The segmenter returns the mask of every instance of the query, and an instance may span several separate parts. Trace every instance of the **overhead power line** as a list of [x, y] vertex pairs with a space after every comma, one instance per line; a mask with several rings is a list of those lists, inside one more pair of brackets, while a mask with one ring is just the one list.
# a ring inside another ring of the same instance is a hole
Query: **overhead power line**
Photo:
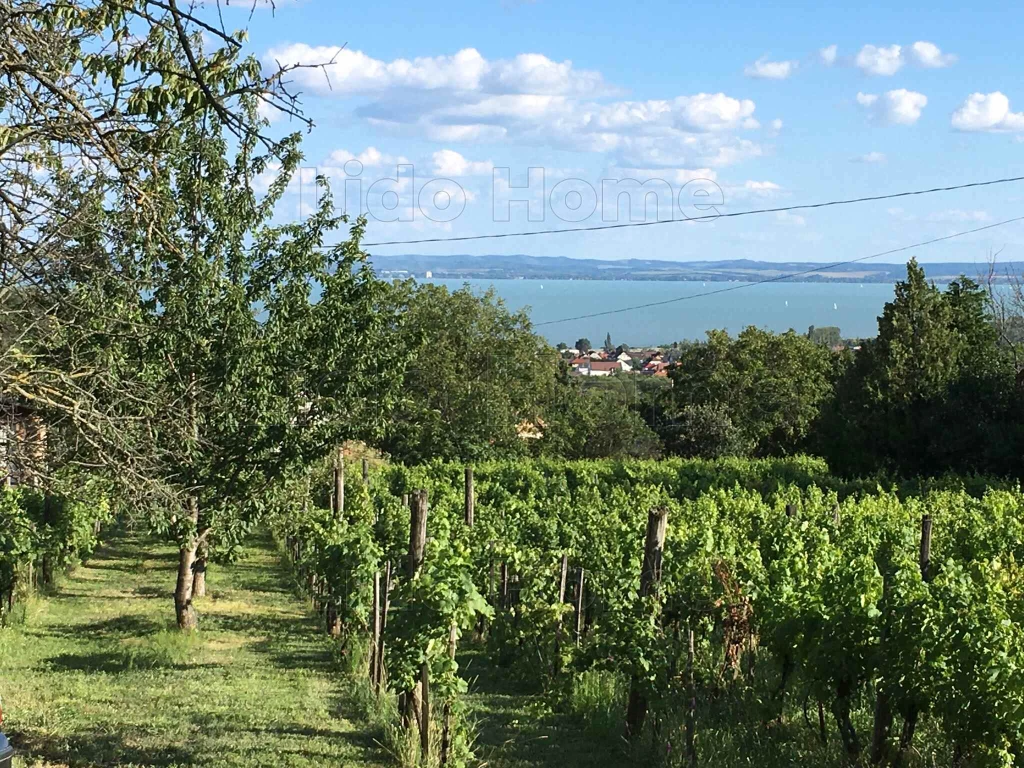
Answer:
[[1016, 222], [1024, 221], [1024, 216], [1005, 220], [973, 229], [960, 232], [881, 252], [858, 258], [817, 267], [799, 272], [791, 273], [748, 283], [743, 283], [709, 291], [615, 309], [552, 320], [534, 323], [534, 327], [550, 325], [605, 316], [654, 307], [746, 289], [769, 283], [780, 282], [839, 267], [866, 261], [871, 259], [894, 254], [979, 232], [992, 229]]
[[763, 214], [809, 210], [860, 203], [881, 201], [1011, 183], [1024, 181], [1024, 175], [963, 184], [887, 194], [835, 200], [816, 203], [721, 213], [678, 219], [632, 222], [588, 226], [489, 234], [386, 241], [363, 243], [362, 248], [374, 247], [474, 241], [496, 239], [600, 231], [732, 218]]

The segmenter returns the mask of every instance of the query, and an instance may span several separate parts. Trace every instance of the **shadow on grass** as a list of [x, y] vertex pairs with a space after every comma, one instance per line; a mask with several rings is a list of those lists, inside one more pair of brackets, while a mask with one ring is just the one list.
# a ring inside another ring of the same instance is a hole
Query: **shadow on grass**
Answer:
[[216, 668], [222, 666], [215, 663], [193, 663], [174, 659], [159, 651], [144, 647], [126, 648], [101, 652], [80, 654], [64, 653], [47, 659], [41, 671], [101, 673], [117, 673], [146, 670], [163, 670], [186, 671], [207, 668]]
[[149, 586], [144, 585], [135, 587], [132, 591], [134, 597], [153, 598], [162, 598], [173, 599], [173, 586]]
[[168, 622], [158, 622], [146, 616], [132, 615], [125, 615], [89, 623], [71, 625], [59, 630], [59, 633], [73, 636], [84, 634], [94, 638], [104, 639], [130, 637], [143, 637], [169, 628]]
[[59, 765], [71, 768], [104, 768], [115, 765], [160, 766], [183, 766], [196, 764], [198, 756], [191, 751], [185, 743], [148, 748], [129, 743], [123, 734], [90, 733], [63, 735], [58, 739], [47, 738], [37, 734], [14, 734], [12, 741], [26, 763], [37, 761], [47, 765]]
[[477, 729], [475, 747], [476, 756], [484, 762], [522, 766], [557, 766], [561, 768], [633, 768], [637, 763], [636, 755], [630, 755], [626, 742], [610, 733], [594, 733], [568, 715], [551, 711], [545, 704], [545, 694], [535, 686], [509, 679], [511, 673], [496, 666], [479, 646], [469, 646], [460, 655], [460, 673], [468, 682], [472, 705], [472, 715], [476, 720]]

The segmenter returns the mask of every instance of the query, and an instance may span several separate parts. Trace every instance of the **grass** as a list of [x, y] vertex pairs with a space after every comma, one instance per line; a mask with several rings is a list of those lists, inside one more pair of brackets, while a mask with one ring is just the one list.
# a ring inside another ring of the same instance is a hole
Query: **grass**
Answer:
[[[360, 647], [343, 659], [293, 587], [293, 580], [269, 535], [257, 538], [234, 564], [212, 566], [209, 577], [210, 596], [198, 602], [201, 632], [185, 636], [174, 630], [172, 590], [177, 556], [173, 549], [136, 536], [120, 535], [48, 594], [22, 603], [20, 625], [0, 631], [0, 695], [4, 697], [5, 730], [20, 752], [14, 768], [145, 766], [304, 767], [380, 768], [418, 764], [418, 742], [398, 727], [394, 696], [374, 696], [364, 675], [365, 661]], [[640, 765], [684, 766], [684, 701], [670, 704], [660, 737], [629, 746], [622, 736], [627, 680], [612, 673], [595, 671], [576, 676], [559, 694], [522, 681], [538, 678], [536, 671], [501, 668], [489, 659], [484, 646], [465, 637], [458, 654], [461, 672], [470, 685], [464, 701], [464, 731], [476, 756], [467, 764], [475, 768], [624, 768]], [[845, 764], [830, 716], [827, 746], [818, 741], [815, 710], [806, 723], [796, 696], [782, 718], [766, 727], [762, 707], [732, 697], [701, 697], [698, 712], [697, 747], [701, 766], [733, 767]], [[924, 722], [918, 752], [909, 756], [908, 768], [940, 766]], [[854, 716], [863, 738], [869, 735], [871, 701], [858, 702]]]
[[197, 602], [202, 631], [187, 637], [174, 630], [172, 593], [176, 552], [143, 539], [126, 535], [116, 539], [61, 583], [52, 595], [27, 602], [23, 625], [0, 631], [0, 694], [4, 695], [5, 731], [21, 753], [15, 768], [34, 766], [228, 766], [342, 766], [356, 768], [381, 768], [391, 763], [369, 728], [354, 718], [345, 675], [333, 647], [298, 596], [271, 540], [266, 536], [244, 550], [238, 563], [210, 568], [208, 597]]
[[638, 763], [619, 732], [595, 727], [589, 717], [552, 705], [556, 698], [526, 683], [516, 683], [510, 670], [498, 668], [488, 658], [484, 648], [468, 644], [464, 652], [460, 647], [459, 660], [462, 675], [470, 682], [467, 700], [468, 719], [476, 724], [474, 751], [480, 765], [496, 768], [634, 768]]

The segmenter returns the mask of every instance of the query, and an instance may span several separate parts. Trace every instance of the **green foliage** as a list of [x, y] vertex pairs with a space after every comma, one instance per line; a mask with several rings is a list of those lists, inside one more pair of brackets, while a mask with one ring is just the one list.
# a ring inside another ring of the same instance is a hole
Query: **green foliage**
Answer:
[[27, 570], [29, 566], [40, 567], [45, 560], [47, 572], [52, 573], [57, 569], [73, 566], [91, 554], [97, 545], [98, 526], [110, 520], [110, 509], [100, 483], [92, 482], [73, 489], [68, 478], [61, 478], [57, 483], [65, 491], [48, 493], [30, 487], [0, 488], [0, 620], [6, 619], [6, 615], [13, 606], [18, 588], [28, 589]]
[[926, 281], [922, 269], [912, 260], [908, 265], [907, 280], [896, 285], [894, 300], [887, 304], [879, 323], [879, 337], [865, 342], [836, 387], [836, 401], [825, 410], [820, 433], [822, 453], [841, 461], [853, 472], [889, 467], [905, 474], [933, 474], [946, 470], [1016, 473], [1020, 470], [1019, 449], [1024, 433], [1019, 415], [1019, 394], [1009, 350], [999, 344], [997, 331], [988, 312], [988, 298], [981, 288], [966, 277], [951, 283], [944, 293]]
[[[559, 667], [577, 673], [598, 669], [633, 678], [659, 718], [688, 696], [679, 679], [687, 629], [693, 629], [705, 660], [698, 683], [703, 689], [728, 690], [742, 696], [760, 696], [765, 720], [775, 717], [786, 695], [807, 697], [840, 714], [880, 689], [886, 691], [899, 717], [916, 709], [941, 736], [943, 750], [967, 756], [977, 765], [1002, 764], [1022, 743], [1024, 634], [1021, 630], [1021, 568], [1024, 561], [1024, 496], [1019, 489], [972, 494], [940, 489], [906, 497], [877, 490], [866, 494], [830, 481], [824, 467], [813, 462], [671, 461], [661, 462], [550, 462], [482, 464], [474, 468], [477, 497], [476, 525], [463, 534], [469, 548], [459, 551], [460, 567], [473, 573], [479, 591], [496, 603], [493, 569], [504, 564], [514, 586], [507, 608], [498, 603], [487, 643], [500, 660], [543, 680]], [[442, 541], [460, 524], [460, 466], [435, 465], [419, 469], [389, 468], [376, 489], [390, 493], [421, 486], [442, 502], [432, 511], [432, 529]], [[669, 509], [669, 529], [658, 596], [637, 597], [643, 536], [648, 511], [655, 506]], [[556, 600], [562, 553], [585, 572], [585, 641], [576, 649], [564, 633], [569, 608]], [[931, 568], [925, 580], [918, 562], [920, 524], [926, 513], [934, 522]], [[394, 659], [408, 674], [422, 655]], [[822, 490], [819, 485], [835, 484], [842, 492]], [[765, 693], [765, 674], [775, 692]], [[754, 677], [748, 659], [758, 660]], [[439, 620], [432, 635], [444, 634]]]
[[[757, 455], [783, 455], [797, 452], [805, 446], [822, 406], [832, 395], [835, 360], [830, 351], [795, 333], [776, 334], [750, 327], [733, 339], [723, 331], [710, 331], [706, 343], [685, 345], [678, 352], [678, 364], [669, 371], [674, 387], [667, 396], [665, 414], [675, 428], [700, 416], [705, 419], [711, 414], [685, 410], [692, 406], [712, 406], [724, 409], [750, 454]], [[673, 429], [677, 440], [691, 444], [703, 439], [696, 435], [683, 435], [679, 429]], [[728, 436], [729, 427], [724, 424], [716, 431]]]
[[618, 389], [593, 387], [569, 375], [566, 369], [557, 378], [551, 400], [546, 404], [542, 418], [542, 436], [537, 445], [540, 454], [569, 459], [600, 458], [651, 458], [660, 455], [660, 443], [658, 437], [626, 400], [628, 396]]
[[411, 288], [401, 337], [410, 357], [403, 378], [396, 377], [403, 390], [382, 444], [385, 451], [398, 460], [412, 464], [437, 458], [475, 460], [525, 453], [526, 447], [519, 434], [522, 425], [534, 423], [551, 388], [556, 352], [533, 333], [526, 313], [511, 313], [492, 290], [480, 296], [467, 287], [450, 293], [444, 286], [425, 284]]
[[713, 459], [731, 455], [743, 455], [747, 450], [740, 431], [733, 422], [725, 405], [717, 403], [685, 405], [668, 420], [658, 425], [668, 452], [681, 456]]
[[817, 327], [811, 325], [808, 330], [806, 338], [817, 344], [831, 348], [842, 343], [840, 328], [835, 326]]

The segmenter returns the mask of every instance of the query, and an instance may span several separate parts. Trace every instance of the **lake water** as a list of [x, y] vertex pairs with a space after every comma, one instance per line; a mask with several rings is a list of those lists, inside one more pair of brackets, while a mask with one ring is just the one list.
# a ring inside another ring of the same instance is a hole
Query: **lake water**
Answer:
[[[880, 283], [813, 283], [783, 282], [760, 284], [717, 282], [545, 280], [434, 280], [456, 290], [467, 283], [480, 292], [491, 286], [512, 310], [527, 308], [534, 324], [688, 296], [686, 300], [593, 318], [558, 322], [535, 329], [553, 344], [564, 342], [571, 345], [582, 336], [598, 347], [609, 332], [615, 344], [625, 343], [634, 346], [665, 344], [680, 340], [702, 338], [708, 329], [725, 329], [734, 334], [751, 325], [777, 332], [793, 329], [805, 333], [809, 326], [839, 326], [844, 337], [865, 337], [877, 334], [877, 320], [885, 303], [893, 298], [893, 285]], [[696, 294], [726, 290], [716, 295], [700, 296]]]

